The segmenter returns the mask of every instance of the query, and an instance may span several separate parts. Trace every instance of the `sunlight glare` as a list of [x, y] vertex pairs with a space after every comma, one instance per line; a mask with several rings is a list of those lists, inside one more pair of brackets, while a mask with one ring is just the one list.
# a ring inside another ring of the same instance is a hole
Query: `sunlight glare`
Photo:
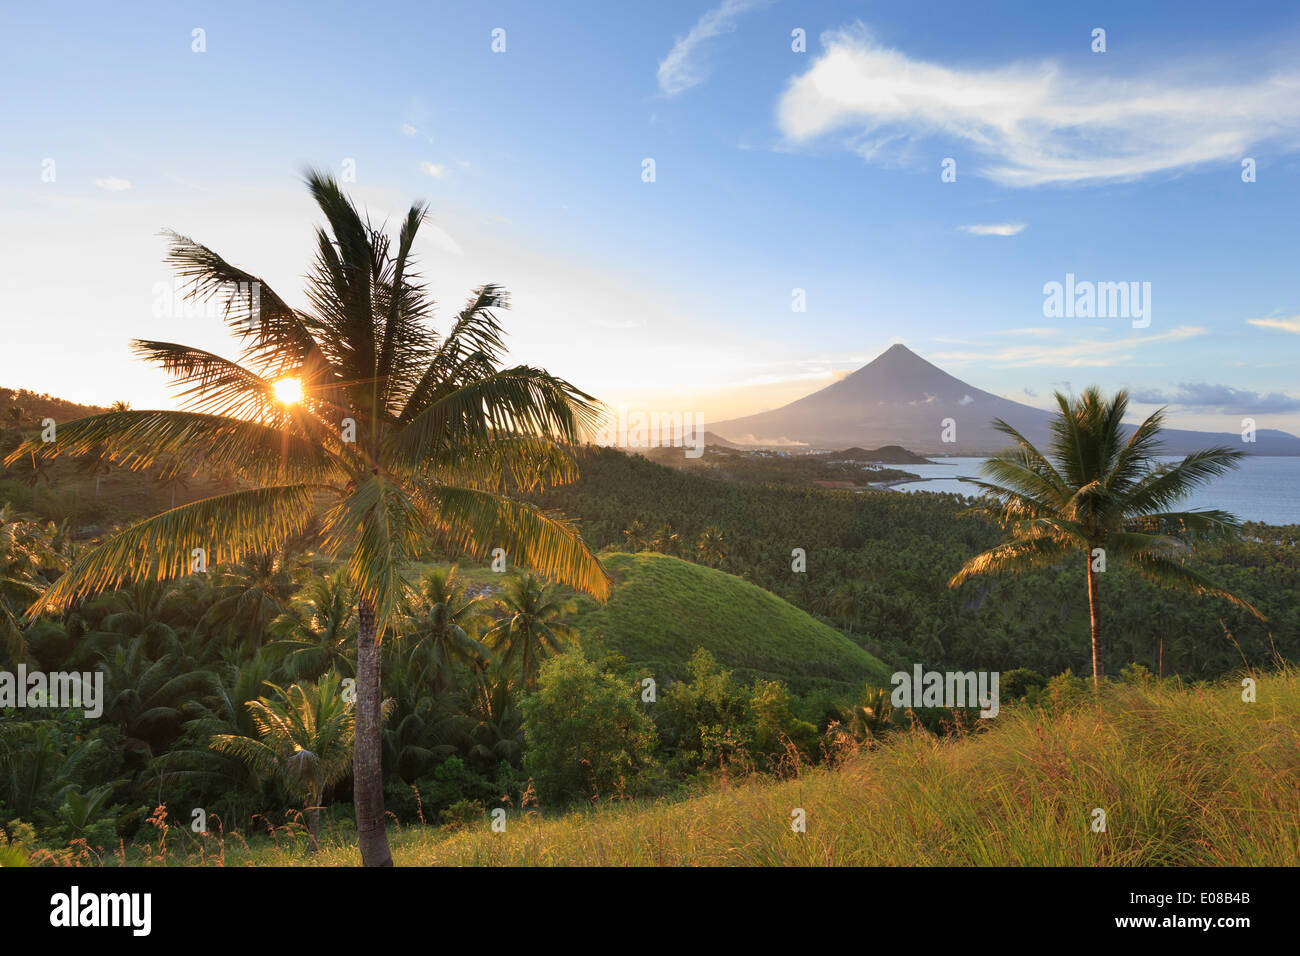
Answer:
[[277, 400], [286, 405], [296, 404], [302, 400], [304, 394], [301, 379], [289, 377], [277, 381], [274, 385], [274, 390]]

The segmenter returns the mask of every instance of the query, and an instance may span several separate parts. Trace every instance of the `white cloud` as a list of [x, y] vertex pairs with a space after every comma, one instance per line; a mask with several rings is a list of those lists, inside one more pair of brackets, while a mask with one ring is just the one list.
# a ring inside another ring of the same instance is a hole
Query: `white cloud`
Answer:
[[1108, 79], [1092, 74], [1073, 74], [1049, 62], [967, 70], [919, 60], [876, 43], [863, 29], [823, 35], [824, 52], [788, 86], [777, 104], [778, 127], [791, 143], [805, 143], [834, 131], [852, 131], [851, 147], [870, 161], [896, 158], [902, 146], [927, 136], [941, 136], [973, 151], [985, 161], [973, 171], [1006, 186], [1120, 181], [1217, 162], [1237, 164], [1257, 144], [1271, 140], [1290, 150], [1300, 144], [1300, 72], [1273, 73], [1234, 83], [1210, 81], [1189, 67], [1183, 74], [1156, 78], [1131, 77]]
[[113, 177], [108, 177], [104, 178], [99, 178], [94, 181], [95, 185], [100, 188], [111, 191], [123, 191], [131, 189], [132, 185], [130, 181], [124, 179]]
[[445, 173], [445, 166], [425, 161], [420, 163], [420, 170], [433, 178], [442, 178]]
[[769, 0], [724, 0], [721, 5], [705, 13], [684, 37], [678, 38], [675, 44], [658, 66], [657, 79], [661, 91], [670, 96], [676, 95], [704, 81], [708, 75], [708, 67], [703, 61], [706, 40], [734, 31], [737, 21], [742, 14], [765, 4]]
[[400, 126], [400, 131], [403, 135], [410, 136], [414, 136], [417, 132], [417, 128], [408, 123], [405, 123]]
[[963, 363], [974, 362], [994, 364], [1004, 367], [1048, 366], [1067, 367], [1098, 367], [1116, 365], [1133, 359], [1136, 350], [1154, 343], [1167, 343], [1185, 340], [1205, 334], [1207, 330], [1201, 327], [1179, 326], [1167, 332], [1142, 336], [1134, 336], [1109, 340], [1083, 340], [1057, 345], [1027, 343], [1000, 347], [983, 351], [954, 351], [938, 353], [930, 357], [933, 362]]
[[999, 224], [977, 224], [959, 226], [959, 230], [975, 236], [991, 236], [1008, 237], [1017, 235], [1026, 228], [1026, 223], [1003, 223]]
[[1259, 327], [1276, 329], [1300, 335], [1300, 315], [1290, 318], [1265, 318], [1247, 319], [1248, 324]]

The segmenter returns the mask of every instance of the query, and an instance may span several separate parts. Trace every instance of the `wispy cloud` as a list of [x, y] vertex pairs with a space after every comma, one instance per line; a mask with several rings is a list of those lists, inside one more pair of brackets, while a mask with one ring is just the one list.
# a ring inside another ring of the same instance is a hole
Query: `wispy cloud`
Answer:
[[445, 166], [426, 161], [420, 163], [420, 170], [433, 178], [442, 178], [445, 173]]
[[1289, 318], [1262, 318], [1248, 319], [1247, 323], [1258, 327], [1276, 329], [1300, 335], [1300, 315]]
[[979, 224], [958, 226], [959, 230], [975, 236], [989, 236], [1008, 237], [1017, 235], [1026, 228], [1026, 223], [1003, 223], [999, 224]]
[[751, 10], [765, 5], [771, 0], [724, 0], [721, 5], [705, 13], [684, 37], [678, 38], [674, 46], [658, 65], [657, 78], [660, 90], [667, 95], [674, 96], [703, 82], [708, 76], [708, 67], [705, 59], [706, 41], [723, 34], [733, 32], [740, 17]]
[[1212, 82], [1190, 71], [1157, 79], [1132, 76], [1105, 80], [1094, 74], [1074, 74], [1051, 62], [969, 70], [923, 61], [884, 47], [862, 28], [823, 35], [824, 51], [801, 76], [794, 78], [778, 102], [778, 123], [785, 138], [798, 145], [835, 131], [850, 131], [850, 146], [872, 162], [895, 158], [905, 144], [938, 135], [970, 148], [984, 160], [974, 171], [999, 183], [1019, 187], [1056, 183], [1088, 183], [1130, 180], [1156, 173], [1181, 170], [1211, 162], [1238, 162], [1259, 144], [1269, 140], [1288, 150], [1300, 146], [1300, 72], [1262, 74], [1241, 82]]
[[1115, 365], [1132, 360], [1137, 350], [1155, 343], [1165, 343], [1184, 340], [1205, 334], [1207, 329], [1191, 326], [1179, 326], [1167, 332], [1109, 340], [1081, 340], [1060, 344], [1026, 343], [981, 350], [940, 352], [930, 357], [932, 361], [956, 363], [978, 362], [1006, 367], [1047, 366], [1070, 367], [1097, 367]]
[[1300, 398], [1290, 396], [1280, 392], [1264, 393], [1222, 385], [1199, 383], [1180, 383], [1174, 391], [1151, 389], [1133, 391], [1132, 396], [1134, 401], [1147, 404], [1178, 405], [1188, 409], [1217, 412], [1223, 414], [1262, 414], [1290, 412], [1300, 410]]
[[125, 191], [132, 188], [132, 184], [129, 180], [113, 177], [97, 178], [93, 183], [98, 187], [110, 191]]
[[414, 136], [418, 131], [416, 127], [408, 123], [405, 123], [400, 126], [400, 131], [403, 135], [410, 136]]

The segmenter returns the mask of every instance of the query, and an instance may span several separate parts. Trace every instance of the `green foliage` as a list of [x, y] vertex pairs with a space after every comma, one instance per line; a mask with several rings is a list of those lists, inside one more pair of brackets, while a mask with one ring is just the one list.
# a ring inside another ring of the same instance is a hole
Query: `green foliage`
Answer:
[[[642, 547], [651, 530], [669, 520], [683, 537], [694, 541], [711, 525], [725, 536], [728, 552], [722, 566], [851, 636], [892, 670], [920, 661], [944, 670], [1030, 668], [1046, 675], [1089, 667], [1088, 620], [1083, 558], [1004, 579], [984, 579], [954, 591], [945, 587], [955, 571], [976, 554], [996, 546], [1001, 537], [996, 522], [967, 512], [974, 499], [949, 494], [870, 492], [856, 494], [767, 484], [747, 485], [671, 468], [609, 448], [588, 448], [578, 459], [581, 477], [571, 485], [532, 495], [538, 504], [582, 517], [584, 537], [595, 547], [626, 547], [625, 531], [638, 530]], [[1246, 523], [1239, 536], [1199, 541], [1185, 566], [1235, 593], [1248, 595], [1268, 624], [1236, 605], [1189, 601], [1116, 562], [1105, 573], [1101, 636], [1107, 659], [1144, 662], [1152, 671], [1209, 679], [1247, 663], [1256, 667], [1300, 655], [1300, 604], [1291, 597], [1300, 587], [1300, 527]], [[791, 573], [791, 548], [806, 550], [808, 573]], [[857, 589], [849, 605], [837, 600], [848, 589]], [[793, 691], [807, 692], [793, 675], [788, 677]], [[688, 636], [682, 658], [698, 643]]]
[[458, 830], [467, 829], [474, 824], [482, 821], [484, 817], [484, 809], [482, 805], [468, 799], [463, 799], [456, 802], [440, 811], [439, 817], [444, 828], [450, 830]]
[[523, 699], [524, 730], [528, 746], [524, 759], [524, 769], [533, 776], [540, 799], [551, 801], [588, 798], [603, 799], [635, 794], [653, 784], [656, 735], [654, 724], [638, 706], [637, 684], [603, 672], [577, 652], [556, 657], [541, 666], [536, 690]]

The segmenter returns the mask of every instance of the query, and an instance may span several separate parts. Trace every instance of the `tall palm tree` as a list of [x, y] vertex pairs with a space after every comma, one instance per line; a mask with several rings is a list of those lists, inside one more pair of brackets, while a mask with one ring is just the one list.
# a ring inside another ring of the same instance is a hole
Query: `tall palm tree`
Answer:
[[100, 486], [102, 478], [112, 472], [113, 463], [105, 448], [101, 447], [93, 450], [81, 459], [81, 471], [94, 479], [94, 495], [97, 500], [100, 496]]
[[522, 685], [530, 688], [535, 684], [542, 659], [561, 650], [577, 637], [577, 631], [563, 620], [576, 611], [576, 602], [558, 597], [554, 588], [531, 573], [510, 578], [503, 585], [499, 598], [500, 606], [497, 612], [497, 621], [485, 632], [485, 642], [500, 653], [502, 664], [507, 667], [518, 667]]
[[1235, 534], [1240, 522], [1221, 510], [1168, 511], [1195, 488], [1237, 466], [1244, 453], [1221, 446], [1194, 453], [1174, 465], [1157, 462], [1164, 409], [1155, 411], [1124, 440], [1122, 422], [1128, 406], [1128, 393], [1120, 390], [1109, 403], [1094, 386], [1073, 402], [1059, 392], [1055, 396], [1061, 412], [1053, 418], [1050, 459], [1001, 418], [993, 426], [1016, 441], [1016, 445], [987, 460], [981, 468], [990, 481], [970, 480], [985, 492], [976, 510], [999, 521], [1011, 536], [1008, 541], [967, 561], [948, 584], [955, 588], [974, 576], [1016, 573], [1057, 563], [1082, 550], [1086, 566], [1094, 684], [1099, 686], [1103, 673], [1099, 642], [1099, 597], [1095, 555], [1129, 565], [1146, 579], [1163, 586], [1224, 598], [1263, 619], [1252, 606], [1186, 566], [1184, 560], [1193, 544], [1210, 537]]
[[312, 852], [318, 849], [319, 811], [325, 788], [343, 780], [350, 768], [355, 729], [351, 705], [340, 692], [340, 683], [337, 675], [327, 674], [317, 683], [296, 683], [285, 689], [272, 683], [274, 697], [259, 697], [247, 704], [259, 738], [229, 734], [213, 735], [211, 745], [215, 751], [241, 759], [255, 774], [274, 777], [293, 795], [304, 800]]
[[504, 333], [493, 312], [508, 305], [503, 288], [481, 286], [440, 337], [428, 324], [434, 308], [415, 269], [411, 251], [427, 210], [417, 202], [402, 220], [395, 239], [368, 221], [327, 174], [310, 171], [306, 183], [329, 225], [316, 231], [316, 263], [306, 282], [310, 309], [293, 309], [265, 283], [188, 238], [172, 233], [170, 257], [195, 299], [224, 301], [226, 322], [243, 347], [238, 362], [201, 349], [168, 342], [135, 341], [137, 355], [161, 365], [182, 388], [183, 411], [113, 411], [61, 425], [54, 443], [27, 442], [8, 457], [79, 454], [103, 443], [123, 469], [146, 470], [180, 458], [194, 475], [200, 468], [225, 469], [256, 486], [201, 499], [138, 522], [81, 557], [28, 611], [64, 608], [80, 597], [137, 577], [175, 577], [189, 572], [195, 549], [204, 549], [209, 566], [277, 547], [320, 526], [320, 551], [339, 561], [358, 596], [355, 804], [362, 861], [368, 865], [391, 865], [382, 794], [380, 718], [380, 637], [395, 619], [407, 588], [402, 567], [433, 545], [481, 557], [504, 547], [512, 562], [604, 598], [609, 579], [572, 524], [508, 495], [576, 478], [575, 445], [597, 425], [598, 407], [592, 397], [542, 370], [522, 365], [504, 367]]

